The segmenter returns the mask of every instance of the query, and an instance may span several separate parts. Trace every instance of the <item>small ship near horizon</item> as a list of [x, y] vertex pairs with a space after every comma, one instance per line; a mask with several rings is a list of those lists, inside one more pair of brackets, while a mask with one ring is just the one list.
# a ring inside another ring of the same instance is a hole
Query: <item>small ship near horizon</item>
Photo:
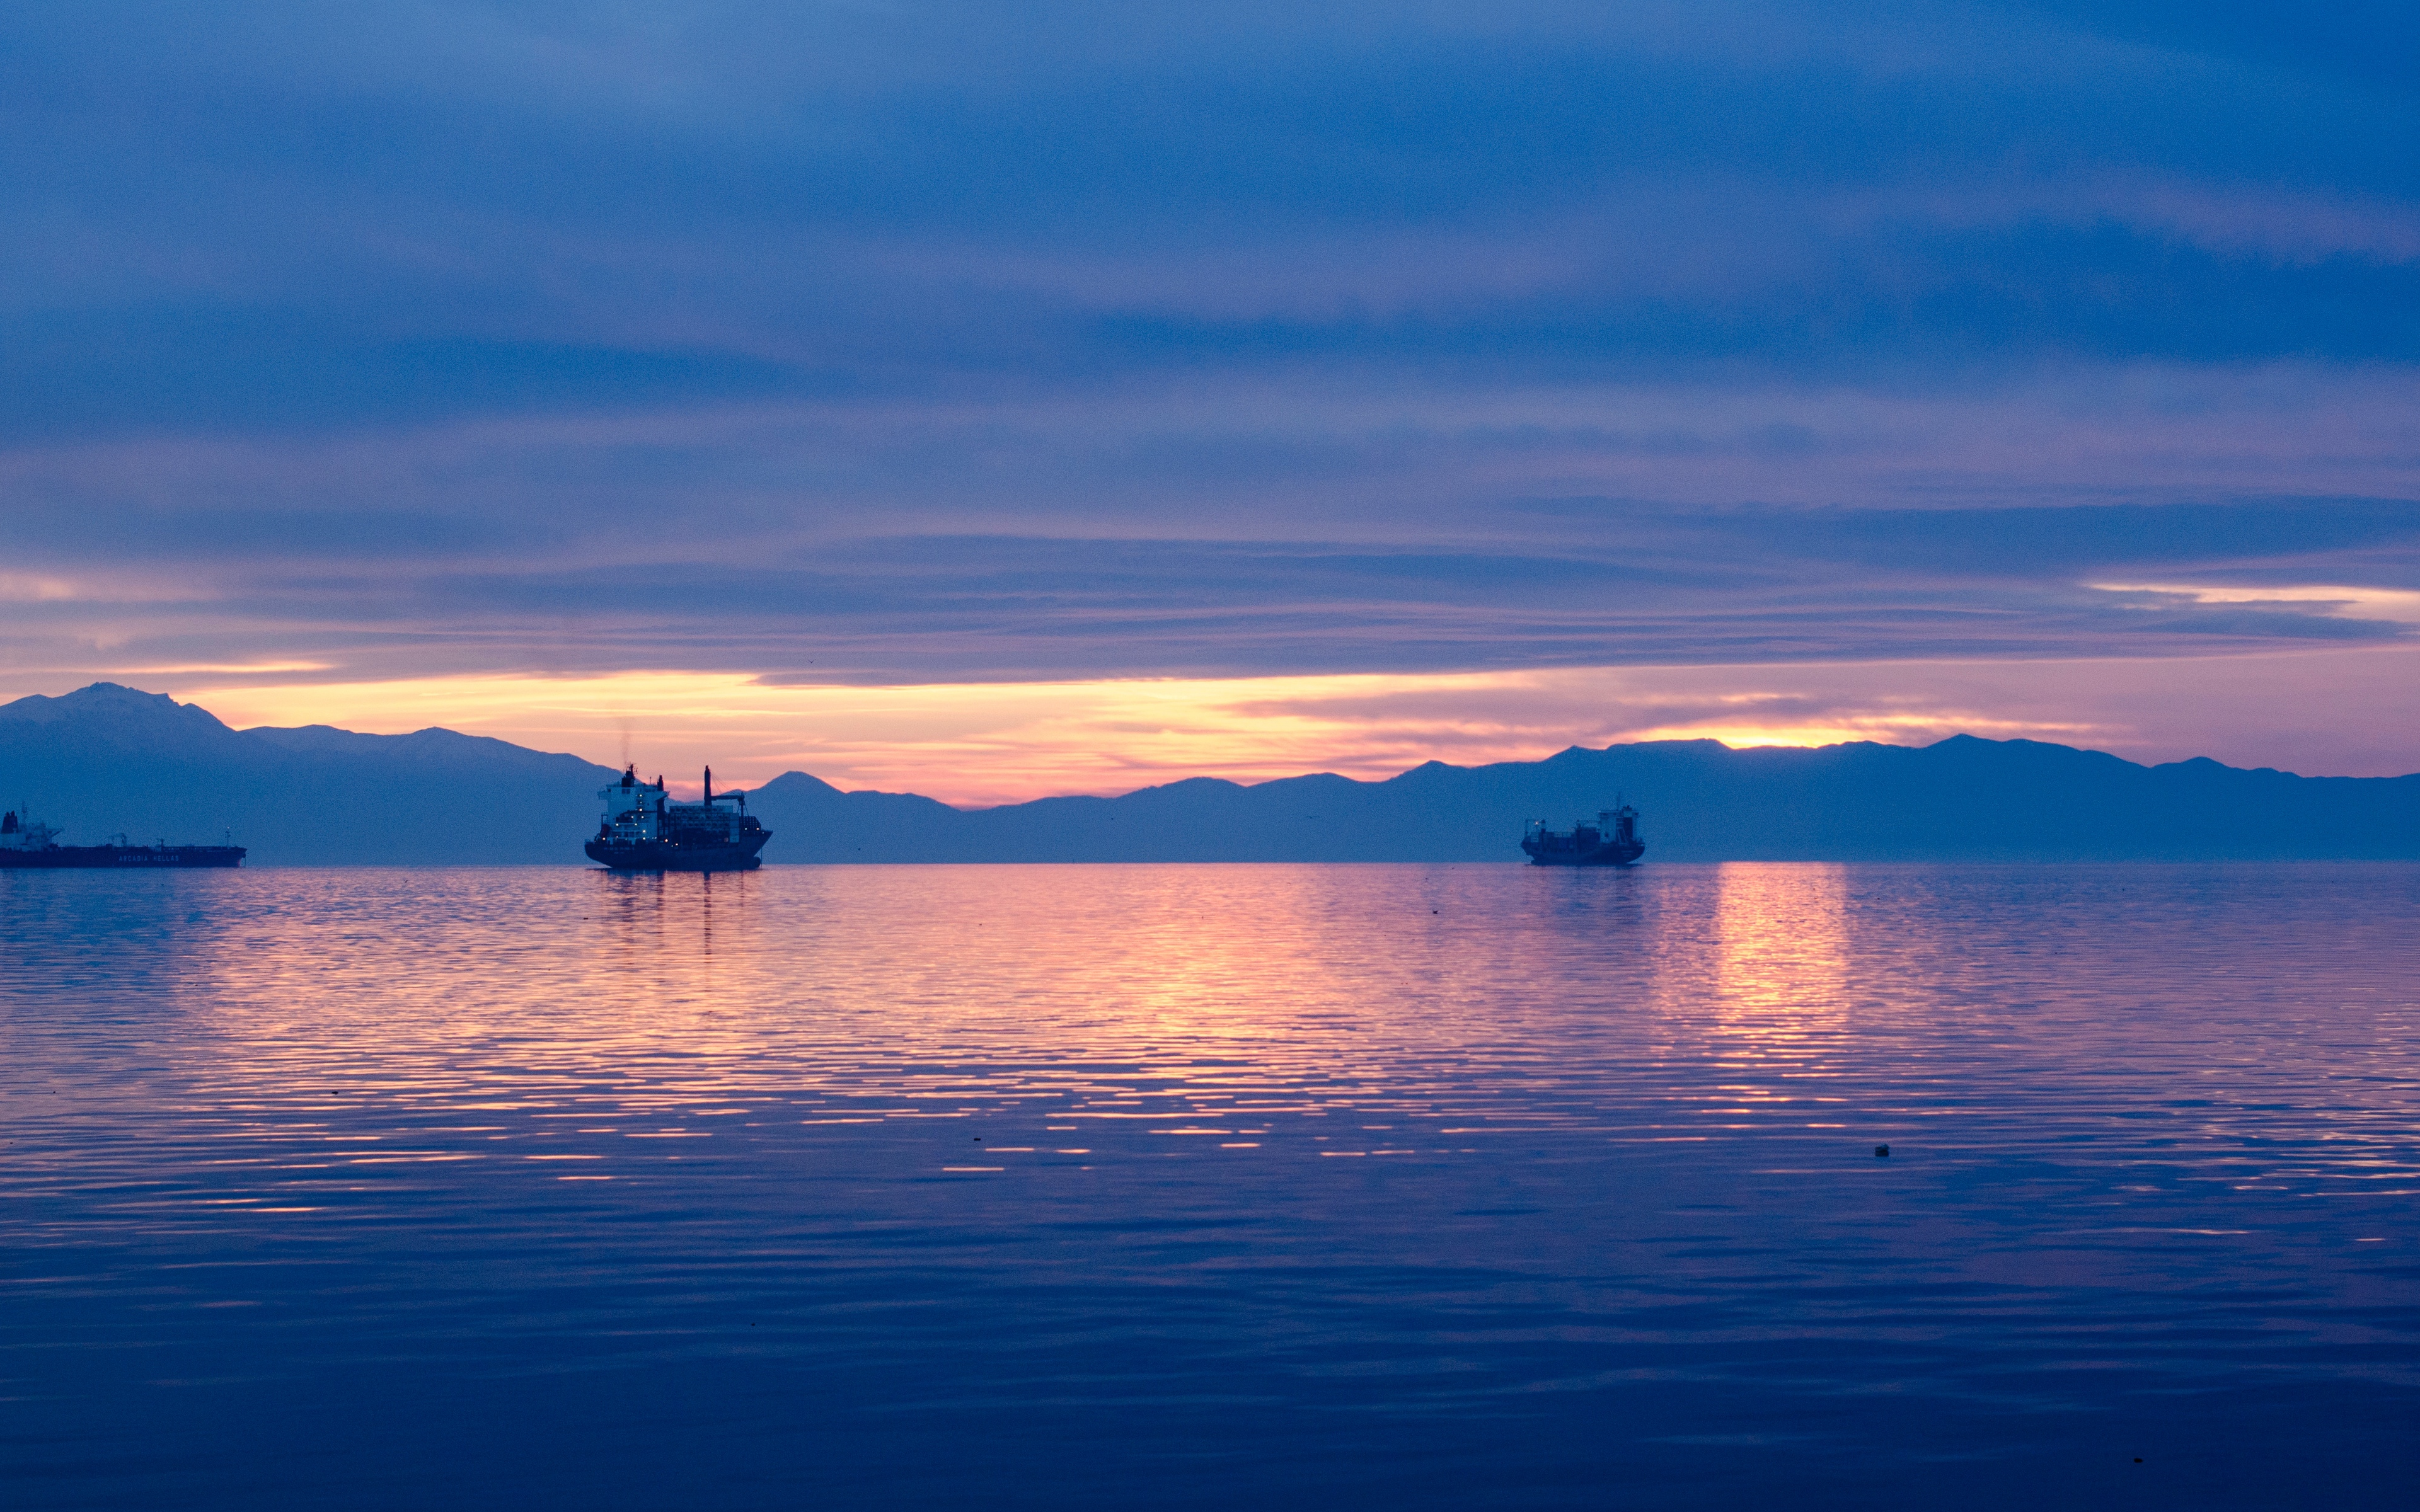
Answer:
[[122, 834], [113, 843], [90, 846], [64, 846], [56, 842], [61, 831], [11, 810], [0, 815], [0, 870], [99, 869], [156, 869], [234, 868], [240, 866], [248, 850], [237, 845], [169, 845], [163, 841], [151, 845], [130, 845]]
[[1618, 797], [1616, 808], [1599, 812], [1595, 825], [1576, 820], [1569, 832], [1548, 830], [1544, 820], [1531, 820], [1520, 844], [1535, 866], [1630, 866], [1637, 862], [1647, 847], [1637, 834], [1638, 810]]
[[772, 835], [747, 812], [745, 792], [714, 793], [710, 765], [705, 769], [702, 802], [693, 805], [673, 802], [660, 775], [651, 783], [639, 780], [630, 765], [618, 782], [598, 790], [606, 808], [597, 835], [585, 843], [586, 856], [611, 870], [624, 872], [706, 872], [755, 870], [762, 864], [758, 853]]

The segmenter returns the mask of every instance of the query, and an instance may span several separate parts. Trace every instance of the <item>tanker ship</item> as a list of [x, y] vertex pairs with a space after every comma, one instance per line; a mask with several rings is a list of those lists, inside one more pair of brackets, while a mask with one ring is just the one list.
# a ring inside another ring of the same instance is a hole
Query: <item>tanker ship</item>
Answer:
[[1547, 830], [1544, 821], [1531, 821], [1520, 844], [1535, 866], [1631, 866], [1644, 854], [1645, 844], [1637, 836], [1637, 810], [1617, 797], [1617, 808], [1600, 811], [1595, 825], [1577, 820], [1568, 833]]
[[115, 843], [88, 846], [64, 846], [56, 842], [60, 831], [10, 810], [0, 815], [0, 869], [233, 868], [240, 865], [247, 848], [231, 845], [169, 845], [163, 841], [151, 845], [132, 845], [120, 834]]
[[585, 843], [586, 856], [612, 870], [629, 872], [699, 871], [705, 872], [753, 870], [761, 865], [758, 853], [771, 837], [758, 820], [747, 814], [745, 792], [714, 793], [710, 766], [705, 769], [703, 800], [695, 805], [672, 802], [660, 775], [651, 783], [637, 779], [634, 765], [618, 781], [598, 791], [606, 808], [597, 835]]

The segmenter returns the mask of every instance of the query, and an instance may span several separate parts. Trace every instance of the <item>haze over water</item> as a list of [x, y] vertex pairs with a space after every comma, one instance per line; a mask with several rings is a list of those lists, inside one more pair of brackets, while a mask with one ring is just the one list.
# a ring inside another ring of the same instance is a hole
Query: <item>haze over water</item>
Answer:
[[639, 879], [568, 869], [0, 875], [12, 966], [0, 988], [0, 1189], [8, 1236], [0, 1480], [23, 1507], [1475, 1506], [2271, 1505], [2408, 1494], [2420, 1377], [2413, 1201], [2420, 1189], [2420, 866], [1966, 868], [1736, 865], [1590, 873], [1493, 866], [844, 868]]

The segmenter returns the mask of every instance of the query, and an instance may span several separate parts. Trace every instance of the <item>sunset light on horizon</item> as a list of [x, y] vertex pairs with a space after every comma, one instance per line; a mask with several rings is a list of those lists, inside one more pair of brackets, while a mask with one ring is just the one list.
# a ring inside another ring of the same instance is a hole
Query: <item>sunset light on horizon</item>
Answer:
[[[690, 793], [707, 764], [725, 786], [753, 786], [789, 770], [804, 771], [842, 788], [918, 793], [967, 807], [1071, 794], [1110, 795], [1202, 775], [1249, 782], [1325, 771], [1373, 781], [1433, 760], [1462, 765], [1540, 759], [1573, 745], [1710, 738], [1732, 747], [1814, 746], [1863, 740], [1918, 745], [1958, 734], [2058, 741], [2152, 763], [2199, 756], [2319, 775], [2401, 776], [2402, 733], [2420, 717], [2420, 650], [2364, 647], [2233, 657], [1550, 669], [1497, 672], [856, 686], [774, 682], [737, 672], [643, 671], [594, 676], [493, 675], [366, 682], [257, 681], [289, 669], [158, 669], [121, 675], [205, 708], [235, 728], [320, 724], [380, 734], [440, 727], [616, 765], [631, 761]], [[2235, 720], [2246, 706], [2265, 711], [2251, 729]]]

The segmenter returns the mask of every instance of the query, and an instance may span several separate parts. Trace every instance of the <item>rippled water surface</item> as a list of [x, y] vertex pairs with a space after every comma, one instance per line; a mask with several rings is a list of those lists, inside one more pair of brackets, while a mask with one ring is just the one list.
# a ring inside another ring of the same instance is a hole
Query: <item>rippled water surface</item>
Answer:
[[0, 992], [0, 1500], [13, 1507], [718, 1507], [2257, 1506], [2409, 1498], [2420, 1407], [2420, 867], [1661, 868], [1593, 874], [1498, 867], [802, 868], [645, 880], [568, 870], [0, 874], [8, 964]]

